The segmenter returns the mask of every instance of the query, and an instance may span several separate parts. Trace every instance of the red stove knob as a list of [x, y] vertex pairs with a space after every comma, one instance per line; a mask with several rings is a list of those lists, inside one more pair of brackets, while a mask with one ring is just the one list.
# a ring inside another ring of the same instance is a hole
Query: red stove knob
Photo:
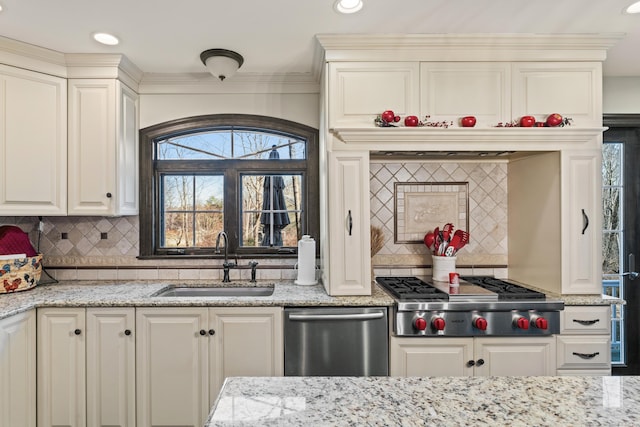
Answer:
[[483, 317], [477, 316], [473, 321], [473, 326], [478, 329], [481, 330], [485, 331], [487, 328], [488, 324], [487, 320]]
[[417, 318], [414, 322], [414, 327], [418, 330], [425, 330], [427, 326], [427, 323], [425, 319], [423, 318]]
[[537, 317], [534, 322], [534, 326], [538, 329], [546, 330], [548, 327], [548, 322], [545, 318], [541, 317]]
[[433, 328], [439, 331], [440, 331], [444, 330], [445, 326], [445, 320], [441, 317], [436, 317], [432, 320], [432, 324]]
[[515, 324], [518, 329], [520, 329], [527, 330], [529, 327], [529, 321], [525, 318], [521, 316], [520, 316], [515, 320]]

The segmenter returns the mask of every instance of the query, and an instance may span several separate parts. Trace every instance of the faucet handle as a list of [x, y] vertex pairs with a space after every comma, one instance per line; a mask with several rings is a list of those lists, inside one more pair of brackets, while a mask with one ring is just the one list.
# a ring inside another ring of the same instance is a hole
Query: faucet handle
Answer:
[[258, 267], [256, 266], [259, 264], [258, 261], [252, 260], [253, 261], [249, 261], [248, 265], [252, 268]]

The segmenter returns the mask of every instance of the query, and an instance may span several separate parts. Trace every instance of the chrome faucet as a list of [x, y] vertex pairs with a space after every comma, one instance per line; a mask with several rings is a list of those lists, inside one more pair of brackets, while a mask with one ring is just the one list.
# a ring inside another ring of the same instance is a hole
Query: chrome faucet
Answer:
[[227, 283], [230, 282], [229, 273], [230, 268], [236, 267], [236, 263], [232, 261], [228, 261], [228, 237], [225, 231], [220, 231], [217, 236], [215, 251], [216, 254], [220, 254], [220, 238], [223, 237], [224, 241], [224, 251], [223, 272], [224, 270], [223, 277], [223, 283]]

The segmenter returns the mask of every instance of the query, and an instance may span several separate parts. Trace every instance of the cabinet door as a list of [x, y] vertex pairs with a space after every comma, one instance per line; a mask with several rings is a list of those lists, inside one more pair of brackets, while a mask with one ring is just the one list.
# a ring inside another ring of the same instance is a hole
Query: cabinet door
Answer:
[[0, 147], [0, 215], [65, 215], [67, 208], [67, 98], [66, 80], [60, 78], [16, 68], [0, 65]]
[[512, 66], [513, 96], [512, 100], [513, 110], [513, 120], [525, 115], [534, 115], [538, 121], [544, 121], [550, 113], [559, 113], [574, 120], [574, 125], [582, 127], [600, 127], [602, 123], [602, 66], [600, 62], [514, 62]]
[[200, 427], [204, 424], [210, 408], [208, 392], [209, 383], [208, 358], [207, 308], [137, 308], [136, 313], [136, 348], [137, 426], [187, 426]]
[[115, 192], [115, 114], [116, 108], [115, 79], [70, 79], [69, 84], [69, 136], [68, 140], [69, 156], [69, 215], [110, 215], [114, 209], [112, 197]]
[[561, 183], [562, 265], [562, 292], [566, 294], [598, 294], [602, 293], [601, 274], [601, 236], [602, 216], [601, 193], [601, 150], [589, 150], [587, 151], [563, 151], [561, 155]]
[[418, 376], [468, 376], [473, 375], [473, 366], [467, 363], [473, 359], [473, 338], [405, 338], [391, 337], [390, 344], [390, 375], [403, 377]]
[[77, 427], [86, 425], [85, 372], [85, 310], [81, 308], [46, 308], [37, 310], [37, 411], [38, 415], [37, 424], [42, 427], [53, 426], [64, 426]]
[[112, 79], [70, 79], [69, 87], [69, 214], [80, 215], [136, 215], [138, 211], [138, 135], [138, 95], [119, 81]]
[[429, 115], [431, 121], [453, 121], [459, 127], [458, 119], [471, 114], [479, 120], [476, 126], [494, 126], [501, 122], [509, 122], [511, 117], [511, 92], [510, 63], [461, 62], [445, 63], [425, 62], [420, 64], [420, 118]]
[[35, 408], [36, 400], [36, 331], [35, 310], [25, 312], [0, 320], [0, 427], [11, 427], [15, 426], [32, 427], [36, 426], [36, 412]]
[[329, 128], [373, 126], [375, 117], [386, 110], [393, 110], [398, 116], [417, 115], [419, 106], [417, 94], [419, 82], [419, 62], [334, 62], [329, 64], [329, 93], [327, 98], [329, 102]]
[[547, 337], [522, 337], [476, 338], [474, 346], [475, 360], [475, 375], [480, 376], [543, 376], [556, 375], [556, 339], [554, 335]]
[[253, 307], [249, 309], [237, 308], [215, 308], [210, 311], [210, 324], [215, 333], [210, 339], [211, 392], [210, 397], [210, 402], [212, 406], [225, 379], [232, 376], [283, 376], [283, 363], [282, 309], [267, 307]]
[[369, 159], [368, 152], [333, 152], [329, 154], [328, 187], [328, 208], [323, 210], [328, 214], [329, 239], [323, 243], [326, 245], [323, 275], [329, 270], [329, 277], [322, 281], [330, 295], [371, 295], [370, 218], [369, 173]]
[[134, 308], [88, 308], [86, 313], [87, 331], [86, 339], [87, 343], [87, 422], [89, 426], [105, 426], [116, 427], [135, 426], [135, 343], [133, 334], [135, 323], [135, 317]]

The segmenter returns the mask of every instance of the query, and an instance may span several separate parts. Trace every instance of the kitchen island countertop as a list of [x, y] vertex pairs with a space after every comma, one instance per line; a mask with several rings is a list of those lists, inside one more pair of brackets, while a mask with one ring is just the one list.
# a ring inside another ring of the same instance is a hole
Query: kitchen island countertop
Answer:
[[293, 377], [259, 378], [237, 377], [227, 379], [204, 427], [245, 426], [405, 426], [459, 426], [463, 425], [484, 426], [587, 426], [593, 425], [616, 426], [640, 426], [640, 377], [447, 377], [405, 378], [383, 377]]

